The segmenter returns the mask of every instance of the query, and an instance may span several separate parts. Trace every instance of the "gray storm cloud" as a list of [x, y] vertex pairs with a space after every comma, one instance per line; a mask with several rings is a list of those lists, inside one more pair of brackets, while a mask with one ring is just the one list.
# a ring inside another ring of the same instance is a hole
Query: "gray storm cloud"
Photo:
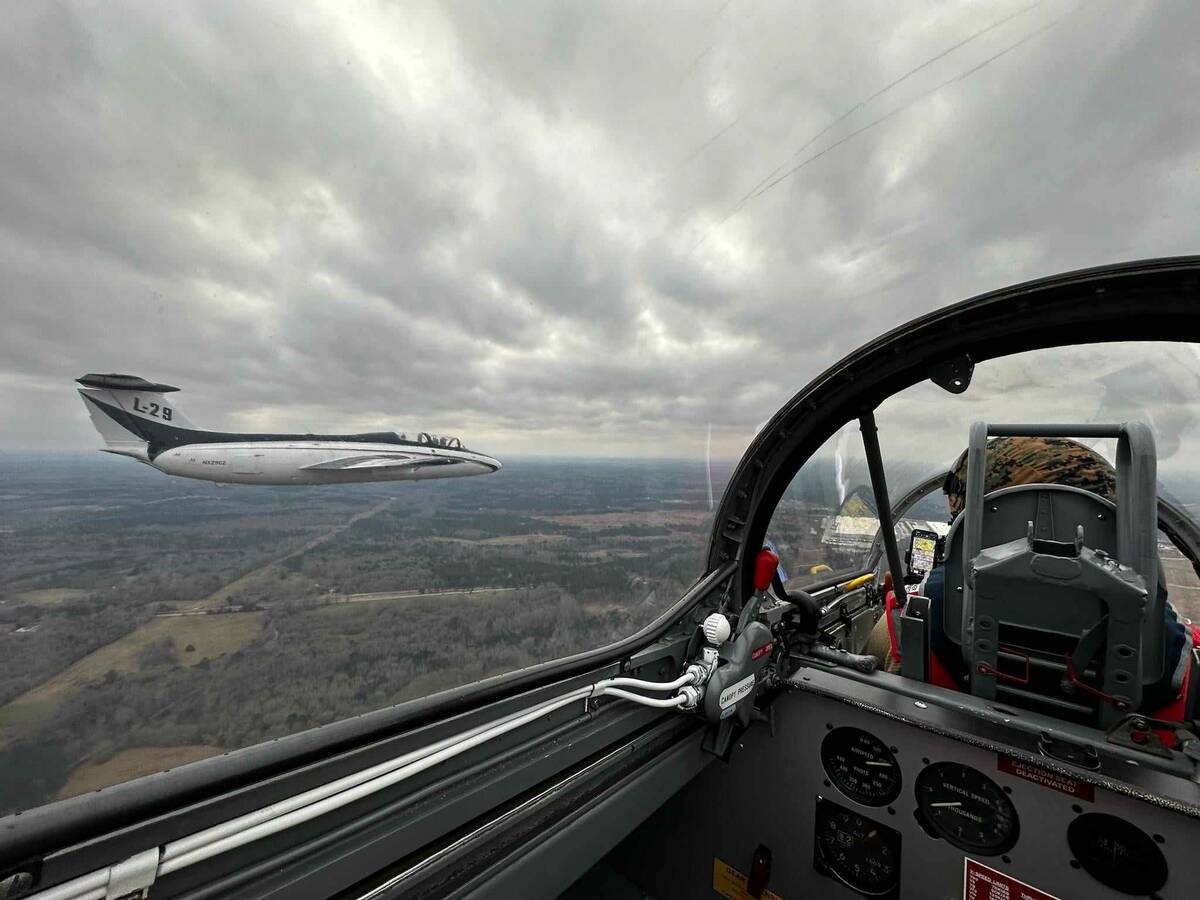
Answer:
[[[423, 427], [455, 433], [492, 452], [702, 455], [710, 422], [714, 454], [737, 454], [776, 407], [823, 368], [874, 335], [932, 308], [1025, 278], [1123, 259], [1195, 252], [1200, 231], [1200, 94], [1178, 88], [1200, 77], [1196, 5], [1113, 3], [839, 4], [733, 3], [287, 4], [15, 4], [0, 35], [0, 394], [6, 450], [90, 449], [95, 443], [70, 381], [86, 371], [125, 371], [180, 385], [188, 413], [201, 424], [281, 428]], [[1114, 373], [1105, 386], [1114, 403], [1146, 395], [1145, 385]], [[1190, 413], [1164, 418], [1179, 432], [1195, 425]]]

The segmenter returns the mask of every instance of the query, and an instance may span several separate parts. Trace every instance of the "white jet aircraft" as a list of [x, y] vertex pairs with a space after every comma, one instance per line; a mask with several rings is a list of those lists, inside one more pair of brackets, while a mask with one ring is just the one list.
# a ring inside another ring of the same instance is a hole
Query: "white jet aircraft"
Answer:
[[273, 484], [318, 484], [443, 478], [487, 474], [501, 469], [499, 460], [464, 448], [459, 439], [420, 432], [410, 439], [407, 435], [387, 432], [340, 435], [306, 434], [237, 434], [196, 429], [164, 395], [179, 389], [122, 374], [89, 374], [76, 380], [93, 423], [106, 442], [105, 452], [132, 457], [168, 474], [223, 483]]

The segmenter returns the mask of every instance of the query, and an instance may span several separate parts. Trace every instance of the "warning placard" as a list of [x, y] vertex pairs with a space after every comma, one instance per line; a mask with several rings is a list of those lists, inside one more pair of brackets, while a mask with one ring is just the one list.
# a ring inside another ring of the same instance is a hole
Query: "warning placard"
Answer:
[[1094, 788], [1092, 784], [1015, 757], [1001, 754], [998, 760], [998, 770], [1065, 794], [1091, 802], [1094, 798]]
[[[713, 887], [716, 892], [729, 900], [756, 900], [746, 890], [748, 881], [747, 876], [718, 858], [714, 858], [713, 869]], [[783, 900], [780, 896], [772, 891], [764, 889], [759, 900]]]
[[969, 858], [964, 858], [964, 881], [963, 896], [964, 900], [1060, 900], [1056, 897]]

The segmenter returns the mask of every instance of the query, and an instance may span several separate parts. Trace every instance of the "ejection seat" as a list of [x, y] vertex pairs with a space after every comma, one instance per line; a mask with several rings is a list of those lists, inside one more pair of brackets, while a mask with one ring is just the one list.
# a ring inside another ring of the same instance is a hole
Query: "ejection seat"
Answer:
[[[965, 508], [953, 523], [945, 542], [945, 582], [941, 624], [951, 653], [962, 658], [961, 684], [954, 685], [984, 699], [996, 699], [1108, 728], [1141, 705], [1143, 688], [1161, 679], [1164, 663], [1164, 602], [1158, 591], [1161, 567], [1157, 556], [1156, 461], [1153, 435], [1145, 425], [1133, 422], [1122, 425], [1078, 425], [1050, 426], [973, 424], [970, 435]], [[984, 493], [988, 436], [1117, 437], [1117, 504], [1082, 489], [1061, 485], [1023, 485]], [[909, 627], [903, 641], [917, 632]]]

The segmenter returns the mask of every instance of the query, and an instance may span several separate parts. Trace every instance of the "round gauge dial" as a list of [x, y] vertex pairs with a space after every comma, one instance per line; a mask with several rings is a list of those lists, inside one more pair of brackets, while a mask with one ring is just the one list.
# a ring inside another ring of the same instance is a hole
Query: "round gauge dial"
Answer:
[[1139, 828], [1124, 819], [1101, 813], [1086, 813], [1075, 818], [1068, 828], [1068, 844], [1073, 855], [1085, 871], [1098, 881], [1114, 890], [1133, 895], [1151, 895], [1160, 890], [1167, 880], [1168, 868], [1164, 855], [1153, 839]]
[[899, 882], [899, 837], [898, 833], [861, 815], [823, 800], [818, 805], [818, 818], [816, 830], [816, 848], [818, 865], [852, 889], [867, 896], [882, 896], [894, 891]]
[[839, 727], [828, 733], [821, 746], [821, 757], [824, 768], [831, 782], [848, 798], [866, 806], [883, 806], [893, 801], [900, 793], [902, 781], [900, 768], [895, 758], [884, 743], [867, 731], [851, 727]]
[[1013, 847], [1019, 835], [1019, 821], [1015, 808], [1000, 786], [987, 776], [973, 768], [953, 762], [939, 762], [926, 767], [917, 777], [915, 788], [919, 814], [928, 830], [963, 850], [984, 855], [1000, 855]]

